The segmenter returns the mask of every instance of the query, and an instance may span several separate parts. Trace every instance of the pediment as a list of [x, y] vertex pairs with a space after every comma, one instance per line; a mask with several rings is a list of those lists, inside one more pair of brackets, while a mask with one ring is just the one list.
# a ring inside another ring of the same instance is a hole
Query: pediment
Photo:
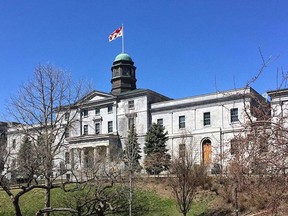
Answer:
[[106, 93], [98, 91], [94, 90], [96, 91], [93, 91], [88, 94], [81, 99], [78, 103], [90, 103], [94, 102], [101, 101], [109, 99], [113, 99], [114, 97], [114, 96], [108, 93]]

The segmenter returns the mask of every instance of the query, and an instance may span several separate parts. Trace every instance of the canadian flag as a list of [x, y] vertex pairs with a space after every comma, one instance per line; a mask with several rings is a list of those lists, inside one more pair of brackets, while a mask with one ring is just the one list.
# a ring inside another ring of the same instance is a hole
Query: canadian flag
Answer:
[[115, 39], [123, 35], [123, 31], [122, 26], [121, 27], [117, 29], [109, 35], [109, 42], [110, 42]]

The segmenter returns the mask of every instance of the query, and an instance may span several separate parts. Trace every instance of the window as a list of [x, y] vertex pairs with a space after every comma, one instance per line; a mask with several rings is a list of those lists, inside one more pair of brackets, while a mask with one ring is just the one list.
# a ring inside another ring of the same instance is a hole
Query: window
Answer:
[[162, 126], [163, 128], [163, 119], [161, 118], [162, 119], [157, 119], [157, 124]]
[[120, 76], [119, 75], [120, 68], [118, 67], [116, 68], [114, 68], [113, 71], [114, 77]]
[[179, 144], [179, 158], [184, 158], [185, 156], [186, 149], [186, 145], [184, 144]]
[[211, 121], [210, 123], [210, 112], [207, 112], [203, 113], [203, 120], [204, 126], [210, 125]]
[[180, 130], [181, 128], [185, 128], [185, 116], [179, 116], [179, 126]]
[[238, 116], [238, 108], [232, 108], [230, 111], [231, 123], [239, 121]]
[[88, 109], [83, 109], [82, 112], [82, 117], [88, 117]]
[[135, 126], [135, 118], [133, 117], [129, 117], [128, 120], [128, 129], [131, 130], [133, 126], [134, 124]]
[[108, 133], [114, 132], [113, 131], [113, 121], [108, 121]]
[[95, 134], [100, 134], [100, 123], [98, 122], [96, 123], [95, 124]]
[[87, 147], [89, 148], [84, 148], [84, 167], [87, 168], [91, 168], [93, 166], [94, 162], [94, 152], [93, 148]]
[[70, 174], [66, 174], [66, 181], [68, 181], [69, 183], [70, 179]]
[[113, 107], [114, 106], [110, 105], [108, 107], [108, 113], [112, 113], [113, 111]]
[[95, 108], [95, 115], [100, 115], [100, 108], [96, 107], [98, 108]]
[[66, 121], [68, 121], [70, 116], [70, 113], [68, 112], [66, 112], [64, 117]]
[[70, 164], [70, 153], [69, 152], [65, 152], [65, 164]]
[[230, 142], [230, 151], [231, 155], [232, 155], [238, 152], [238, 144], [237, 139], [232, 139]]
[[123, 76], [129, 76], [130, 74], [130, 69], [128, 68], [123, 68], [123, 73], [122, 71]]
[[130, 109], [134, 109], [134, 100], [130, 101], [128, 101], [128, 108]]
[[84, 125], [83, 135], [88, 135], [88, 125]]
[[67, 128], [65, 128], [65, 136], [64, 134], [65, 138], [67, 138], [69, 137], [69, 129]]
[[15, 149], [16, 147], [16, 139], [13, 139], [12, 142], [12, 149]]
[[98, 146], [96, 147], [98, 156], [105, 157], [106, 157], [107, 151], [107, 147], [105, 146]]

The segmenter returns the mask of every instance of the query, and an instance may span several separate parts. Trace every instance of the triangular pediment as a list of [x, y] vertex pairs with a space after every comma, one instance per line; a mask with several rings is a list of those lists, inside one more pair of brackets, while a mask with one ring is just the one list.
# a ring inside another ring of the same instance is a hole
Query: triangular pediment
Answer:
[[81, 104], [86, 103], [84, 104], [89, 103], [100, 101], [101, 101], [109, 99], [113, 99], [114, 97], [114, 96], [108, 93], [106, 93], [94, 90], [94, 91], [91, 92], [82, 98], [78, 103], [83, 103]]

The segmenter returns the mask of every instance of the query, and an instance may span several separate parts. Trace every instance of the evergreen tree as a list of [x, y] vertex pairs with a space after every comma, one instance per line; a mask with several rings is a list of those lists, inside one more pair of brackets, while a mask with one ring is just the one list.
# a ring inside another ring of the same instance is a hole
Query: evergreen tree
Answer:
[[125, 147], [124, 152], [124, 162], [126, 166], [128, 172], [129, 184], [129, 196], [128, 200], [129, 206], [129, 216], [133, 215], [132, 214], [132, 209], [133, 193], [134, 189], [133, 185], [135, 174], [135, 172], [139, 172], [140, 171], [142, 167], [140, 165], [139, 161], [141, 158], [140, 152], [141, 153], [140, 147], [138, 141], [137, 135], [134, 124], [133, 124], [129, 132], [128, 136], [128, 140]]
[[168, 150], [166, 147], [166, 141], [168, 140], [167, 131], [165, 133], [165, 129], [162, 125], [154, 123], [153, 123], [146, 134], [144, 152], [146, 155], [144, 163], [146, 171], [150, 174], [158, 175], [159, 174], [163, 171], [168, 170], [170, 162], [171, 157], [168, 153], [167, 154]]
[[141, 158], [141, 154], [140, 156], [141, 150], [138, 141], [137, 135], [134, 124], [133, 124], [130, 131], [129, 132], [128, 136], [128, 140], [125, 146], [124, 153], [124, 162], [127, 168], [132, 171], [139, 171], [141, 168], [139, 161]]
[[39, 161], [37, 155], [35, 154], [35, 150], [33, 145], [27, 136], [25, 136], [21, 144], [18, 154], [17, 160], [18, 167], [18, 171], [24, 176], [30, 180], [32, 179], [34, 175], [37, 175], [37, 171], [39, 168]]

